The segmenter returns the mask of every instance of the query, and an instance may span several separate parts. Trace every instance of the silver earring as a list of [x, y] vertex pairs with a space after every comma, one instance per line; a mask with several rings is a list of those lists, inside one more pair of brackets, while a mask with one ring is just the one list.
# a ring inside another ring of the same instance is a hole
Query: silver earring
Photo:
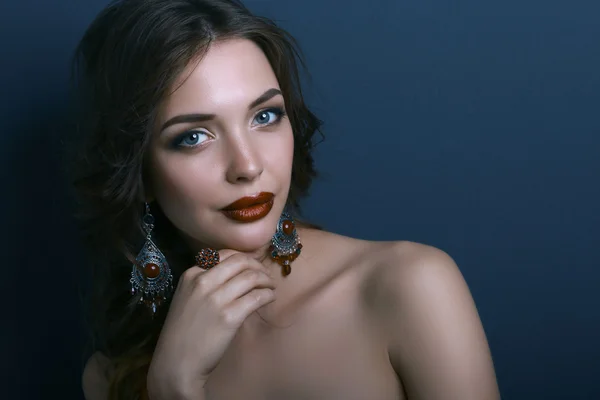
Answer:
[[138, 254], [136, 258], [136, 262], [132, 265], [131, 277], [130, 281], [131, 285], [131, 294], [134, 296], [141, 293], [139, 304], [143, 304], [149, 308], [153, 316], [156, 312], [157, 308], [165, 302], [173, 290], [173, 278], [171, 270], [164, 255], [152, 240], [151, 235], [154, 225], [154, 218], [150, 212], [150, 207], [148, 203], [145, 203], [145, 214], [143, 217], [143, 227], [146, 234], [146, 240], [143, 247]]
[[269, 254], [272, 259], [282, 266], [282, 275], [287, 277], [291, 272], [291, 263], [300, 255], [302, 247], [295, 226], [295, 221], [291, 215], [284, 211], [281, 216], [278, 222], [277, 229], [271, 241], [271, 245], [269, 249]]

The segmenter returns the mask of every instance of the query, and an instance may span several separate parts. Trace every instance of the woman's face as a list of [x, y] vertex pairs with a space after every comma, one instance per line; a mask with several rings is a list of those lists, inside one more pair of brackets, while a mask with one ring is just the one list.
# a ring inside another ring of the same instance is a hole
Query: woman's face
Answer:
[[[235, 39], [213, 44], [200, 63], [192, 63], [179, 79], [180, 86], [160, 106], [156, 128], [151, 142], [148, 199], [157, 201], [165, 214], [182, 233], [194, 250], [204, 246], [220, 249], [227, 248], [250, 252], [266, 245], [274, 233], [278, 220], [285, 205], [290, 187], [293, 153], [293, 133], [289, 119], [284, 115], [285, 105], [276, 76], [262, 50], [249, 40]], [[223, 209], [242, 197], [256, 195], [263, 192], [272, 193], [274, 197], [271, 203], [264, 204], [268, 197], [260, 199], [264, 205], [227, 213]]]

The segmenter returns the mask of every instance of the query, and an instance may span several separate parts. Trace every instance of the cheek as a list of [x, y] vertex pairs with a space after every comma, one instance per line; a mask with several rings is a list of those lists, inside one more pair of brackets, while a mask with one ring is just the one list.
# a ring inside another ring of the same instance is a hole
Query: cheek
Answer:
[[215, 187], [215, 182], [212, 181], [216, 174], [207, 173], [205, 166], [199, 165], [193, 158], [189, 158], [173, 156], [156, 157], [154, 166], [152, 180], [156, 198], [162, 205], [164, 209], [188, 209], [196, 207], [201, 203], [211, 203], [212, 200], [210, 196], [214, 191], [209, 189]]
[[294, 145], [293, 135], [290, 128], [290, 131], [284, 135], [282, 135], [275, 140], [272, 139], [264, 144], [264, 151], [268, 164], [275, 175], [280, 179], [288, 179], [291, 172], [293, 159]]

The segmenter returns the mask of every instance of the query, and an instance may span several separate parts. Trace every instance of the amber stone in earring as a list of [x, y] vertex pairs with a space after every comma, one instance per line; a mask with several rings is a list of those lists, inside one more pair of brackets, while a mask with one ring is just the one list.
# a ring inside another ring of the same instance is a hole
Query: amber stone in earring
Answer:
[[173, 291], [173, 277], [168, 263], [164, 255], [152, 240], [152, 232], [154, 228], [154, 218], [151, 213], [149, 204], [145, 203], [145, 214], [142, 218], [142, 227], [146, 234], [146, 239], [132, 266], [130, 278], [132, 296], [139, 296], [138, 302], [147, 306], [153, 316], [155, 315], [159, 306], [164, 303]]
[[158, 277], [159, 273], [160, 275], [160, 270], [159, 266], [154, 263], [147, 263], [144, 267], [143, 269], [144, 275], [148, 278], [152, 279]]
[[282, 229], [285, 235], [292, 235], [295, 226], [294, 225], [293, 221], [289, 220], [284, 220], [282, 223]]
[[276, 232], [272, 239], [272, 243], [269, 249], [269, 254], [272, 259], [282, 266], [282, 275], [287, 277], [291, 272], [291, 263], [301, 254], [302, 245], [299, 241], [293, 218], [288, 214], [284, 212], [279, 220]]

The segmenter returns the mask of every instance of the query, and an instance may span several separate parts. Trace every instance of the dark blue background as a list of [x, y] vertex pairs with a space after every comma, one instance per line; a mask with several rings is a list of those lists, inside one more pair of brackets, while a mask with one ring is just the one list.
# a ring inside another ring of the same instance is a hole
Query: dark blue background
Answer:
[[[600, 255], [600, 3], [596, 1], [460, 1], [256, 0], [246, 2], [253, 10], [274, 18], [301, 41], [313, 79], [307, 88], [309, 100], [325, 123], [326, 141], [318, 147], [317, 162], [323, 174], [305, 205], [308, 218], [336, 232], [369, 239], [406, 239], [438, 246], [454, 257], [470, 285], [490, 342], [503, 399], [600, 399]], [[78, 288], [86, 271], [59, 169], [61, 140], [68, 126], [67, 91], [69, 56], [85, 28], [107, 1], [22, 0], [0, 2], [0, 132], [3, 234], [1, 359], [8, 398], [79, 398], [80, 390], [82, 332]]]

